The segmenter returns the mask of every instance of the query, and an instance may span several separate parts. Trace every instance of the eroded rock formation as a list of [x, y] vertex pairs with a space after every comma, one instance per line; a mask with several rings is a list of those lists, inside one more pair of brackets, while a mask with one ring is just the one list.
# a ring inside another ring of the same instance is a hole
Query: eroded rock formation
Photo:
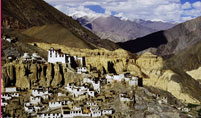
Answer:
[[150, 53], [146, 53], [142, 55], [136, 60], [137, 65], [140, 67], [142, 72], [149, 76], [150, 77], [146, 79], [145, 77], [143, 80], [143, 84], [149, 86], [150, 86], [164, 90], [169, 92], [177, 98], [183, 101], [183, 102], [194, 103], [200, 103], [200, 96], [197, 96], [195, 99], [194, 93], [198, 93], [198, 90], [201, 90], [199, 86], [201, 85], [196, 86], [189, 86], [193, 83], [195, 83], [194, 79], [182, 77], [179, 73], [175, 72], [174, 71], [167, 68], [164, 64], [164, 62], [162, 58], [157, 56]]

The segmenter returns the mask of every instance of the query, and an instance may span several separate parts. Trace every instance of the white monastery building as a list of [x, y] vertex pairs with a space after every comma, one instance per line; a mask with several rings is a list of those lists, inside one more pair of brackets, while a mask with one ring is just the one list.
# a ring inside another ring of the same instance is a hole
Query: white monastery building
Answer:
[[55, 50], [54, 48], [50, 48], [48, 51], [48, 62], [53, 63], [61, 62], [62, 63], [71, 63], [71, 58], [69, 54], [65, 54], [61, 52], [61, 49]]

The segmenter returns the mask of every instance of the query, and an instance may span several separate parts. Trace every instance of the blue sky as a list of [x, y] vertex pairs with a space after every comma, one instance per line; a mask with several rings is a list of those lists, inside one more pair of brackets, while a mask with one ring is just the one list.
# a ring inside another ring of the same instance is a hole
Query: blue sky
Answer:
[[105, 9], [98, 5], [86, 5], [85, 7], [90, 9], [91, 10], [96, 12], [97, 13], [105, 13]]
[[[93, 11], [97, 13], [99, 13], [103, 14], [107, 11], [105, 9], [98, 5], [86, 5], [85, 8], [88, 8]], [[114, 15], [118, 13], [114, 11], [111, 11], [111, 15]]]
[[59, 10], [70, 16], [82, 17], [85, 16], [91, 17], [106, 16], [113, 15], [121, 18], [125, 20], [129, 20], [140, 19], [156, 21], [173, 22], [184, 22], [184, 21], [192, 19], [196, 17], [201, 16], [201, 0], [44, 0]]
[[199, 0], [181, 0], [181, 2], [182, 4], [186, 2], [195, 3], [193, 2], [201, 1]]

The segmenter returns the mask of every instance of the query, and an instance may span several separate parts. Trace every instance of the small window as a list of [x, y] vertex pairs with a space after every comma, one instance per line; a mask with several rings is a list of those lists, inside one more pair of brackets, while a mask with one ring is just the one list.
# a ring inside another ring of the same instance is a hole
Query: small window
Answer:
[[52, 50], [50, 53], [50, 57], [52, 57]]

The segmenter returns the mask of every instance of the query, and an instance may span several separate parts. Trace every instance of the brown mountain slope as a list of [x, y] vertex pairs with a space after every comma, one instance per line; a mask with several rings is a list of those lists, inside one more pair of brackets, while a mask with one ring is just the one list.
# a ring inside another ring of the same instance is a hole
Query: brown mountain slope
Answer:
[[29, 35], [27, 36], [33, 37], [37, 39], [42, 42], [53, 43], [65, 45], [69, 47], [87, 48], [95, 48], [95, 46], [93, 46], [85, 41], [81, 40], [70, 32], [70, 31], [58, 24], [54, 24], [52, 25], [36, 26], [23, 31], [22, 34]]
[[169, 59], [167, 60], [166, 61], [166, 62], [169, 67], [169, 68], [181, 70], [188, 71], [196, 69], [201, 66], [201, 42], [200, 42], [196, 44], [183, 50], [178, 53], [177, 53]]
[[120, 47], [121, 47], [132, 52], [140, 52], [144, 50], [146, 50], [150, 48], [155, 48], [155, 50], [150, 50], [154, 53], [158, 55], [162, 55], [162, 56], [175, 54], [176, 53], [180, 51], [201, 41], [201, 36], [200, 38], [201, 30], [201, 17], [199, 17], [194, 19], [180, 24], [168, 30], [157, 32], [150, 35], [123, 43], [118, 43]]
[[102, 47], [110, 50], [115, 49], [117, 46], [111, 42], [106, 40], [101, 40], [94, 34], [80, 25], [78, 21], [73, 20], [72, 18], [67, 16], [42, 0], [2, 0], [2, 28], [11, 29], [25, 29], [30, 28], [34, 26], [41, 26], [51, 24], [58, 24], [65, 28], [72, 35], [83, 42], [87, 44], [84, 45], [91, 45], [87, 48], [95, 47], [98, 48]]

